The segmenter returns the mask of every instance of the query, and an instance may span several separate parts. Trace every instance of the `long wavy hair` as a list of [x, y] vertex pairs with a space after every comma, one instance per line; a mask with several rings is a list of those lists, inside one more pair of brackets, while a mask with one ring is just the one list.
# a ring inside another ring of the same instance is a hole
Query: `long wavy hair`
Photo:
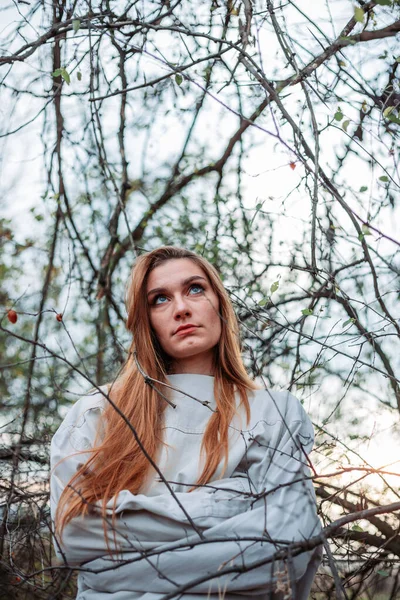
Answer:
[[250, 416], [250, 409], [247, 392], [257, 387], [246, 372], [241, 355], [238, 322], [229, 297], [216, 270], [207, 260], [193, 252], [178, 247], [164, 246], [140, 256], [133, 267], [126, 294], [127, 320], [126, 325], [133, 337], [127, 361], [109, 391], [110, 397], [133, 426], [146, 453], [142, 449], [126, 423], [108, 402], [102, 415], [101, 432], [97, 436], [94, 447], [90, 451], [91, 456], [79, 469], [62, 492], [56, 514], [56, 530], [60, 535], [68, 522], [76, 516], [87, 514], [95, 503], [101, 502], [103, 517], [106, 513], [106, 505], [114, 496], [114, 508], [117, 494], [125, 489], [138, 494], [152, 468], [146, 454], [155, 462], [162, 439], [163, 412], [167, 404], [165, 400], [153, 387], [159, 388], [165, 396], [168, 388], [159, 385], [149, 386], [145, 376], [168, 384], [169, 357], [165, 355], [150, 325], [149, 308], [145, 291], [149, 273], [163, 262], [173, 259], [190, 259], [203, 270], [219, 300], [219, 311], [221, 322], [221, 337], [214, 350], [214, 392], [217, 410], [210, 417], [202, 440], [201, 453], [204, 458], [204, 467], [195, 485], [203, 485], [211, 480], [221, 460], [224, 460], [224, 472], [228, 461], [228, 427], [237, 410], [235, 393], [239, 394], [240, 404], [244, 406], [248, 423]]

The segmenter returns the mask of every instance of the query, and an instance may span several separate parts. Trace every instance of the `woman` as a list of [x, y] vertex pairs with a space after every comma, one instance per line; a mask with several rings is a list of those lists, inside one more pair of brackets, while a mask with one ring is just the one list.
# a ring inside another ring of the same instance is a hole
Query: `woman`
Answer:
[[78, 600], [150, 600], [163, 598], [214, 599], [255, 598], [259, 600], [289, 598], [306, 600], [320, 557], [320, 548], [314, 541], [305, 552], [304, 542], [320, 533], [307, 457], [313, 442], [313, 428], [299, 401], [289, 393], [258, 389], [245, 370], [240, 353], [238, 325], [230, 300], [215, 269], [202, 257], [181, 248], [162, 247], [137, 258], [127, 295], [127, 326], [133, 336], [129, 357], [117, 381], [77, 400], [52, 440], [51, 510], [56, 525], [55, 548], [59, 561], [79, 566]]

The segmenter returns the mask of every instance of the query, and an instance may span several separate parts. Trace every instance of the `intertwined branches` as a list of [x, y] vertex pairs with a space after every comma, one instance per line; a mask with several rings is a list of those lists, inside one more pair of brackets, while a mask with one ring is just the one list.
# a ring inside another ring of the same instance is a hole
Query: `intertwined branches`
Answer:
[[[400, 392], [398, 372], [399, 237], [395, 227], [398, 211], [399, 54], [397, 46], [400, 14], [397, 0], [309, 3], [305, 1], [118, 2], [53, 0], [47, 3], [23, 0], [1, 7], [4, 23], [0, 45], [2, 96], [2, 193], [9, 216], [1, 220], [2, 381], [2, 569], [15, 597], [48, 597], [49, 593], [68, 597], [72, 577], [52, 567], [47, 534], [47, 442], [71, 400], [113, 378], [126, 357], [123, 299], [125, 282], [136, 254], [165, 243], [187, 246], [203, 254], [219, 268], [241, 321], [245, 360], [249, 369], [269, 387], [288, 387], [301, 399], [313, 418], [317, 434], [314, 479], [330, 548], [327, 554], [332, 576], [322, 572], [315, 597], [373, 598], [383, 581], [388, 599], [398, 596], [398, 470], [395, 453], [379, 451], [386, 441], [396, 447]], [[16, 323], [7, 322], [10, 308], [19, 315]], [[387, 506], [391, 507], [385, 518], [375, 516]], [[348, 522], [335, 526], [344, 511]]]

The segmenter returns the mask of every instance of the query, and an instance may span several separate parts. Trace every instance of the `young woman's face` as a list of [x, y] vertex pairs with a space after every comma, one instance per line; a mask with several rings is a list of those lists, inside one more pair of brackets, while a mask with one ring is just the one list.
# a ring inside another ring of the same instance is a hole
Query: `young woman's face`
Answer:
[[172, 359], [172, 372], [184, 372], [212, 374], [213, 348], [218, 344], [221, 334], [221, 326], [218, 297], [212, 289], [205, 272], [190, 259], [171, 259], [164, 262], [150, 272], [147, 283], [147, 295], [149, 306], [150, 322], [158, 340], [165, 353]]

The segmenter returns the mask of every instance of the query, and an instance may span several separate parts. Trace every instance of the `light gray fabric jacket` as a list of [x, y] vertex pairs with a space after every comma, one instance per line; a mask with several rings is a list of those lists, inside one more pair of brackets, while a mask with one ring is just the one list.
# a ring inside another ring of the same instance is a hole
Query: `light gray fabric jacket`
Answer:
[[[216, 405], [214, 397], [214, 378], [203, 375], [182, 374], [169, 376], [170, 384], [178, 389], [170, 397], [176, 408], [166, 405], [163, 434], [165, 445], [160, 448], [157, 463], [175, 495], [175, 499], [156, 473], [150, 474], [140, 494], [135, 495], [124, 489], [117, 497], [117, 521], [109, 536], [109, 544], [114, 551], [117, 543], [118, 554], [109, 555], [104, 537], [103, 517], [95, 515], [74, 518], [65, 528], [62, 540], [54, 540], [57, 557], [63, 563], [79, 566], [77, 600], [152, 600], [164, 598], [183, 598], [190, 600], [253, 598], [257, 600], [280, 599], [306, 600], [321, 557], [321, 547], [279, 560], [273, 560], [276, 552], [297, 541], [302, 541], [318, 534], [321, 528], [317, 515], [307, 456], [312, 447], [314, 437], [311, 422], [298, 400], [291, 393], [260, 390], [250, 393], [251, 418], [248, 425], [242, 407], [231, 423], [229, 438], [229, 461], [222, 479], [223, 460], [210, 483], [188, 494], [203, 468], [200, 446], [207, 423]], [[107, 400], [99, 391], [78, 399], [53, 438], [51, 446], [51, 507], [53, 519], [62, 490], [89, 455], [81, 452], [92, 448]], [[191, 517], [197, 529], [193, 528], [179, 503]], [[109, 504], [110, 526], [113, 499]]]

